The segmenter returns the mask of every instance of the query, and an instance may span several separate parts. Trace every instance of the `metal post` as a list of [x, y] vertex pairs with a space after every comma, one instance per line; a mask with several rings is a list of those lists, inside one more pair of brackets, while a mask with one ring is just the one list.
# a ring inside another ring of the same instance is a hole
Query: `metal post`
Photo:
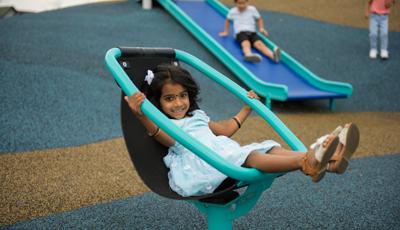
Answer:
[[207, 210], [208, 230], [232, 230], [233, 220], [230, 215], [231, 215], [231, 211], [226, 207], [221, 207], [213, 206], [207, 208]]
[[335, 111], [336, 107], [336, 104], [333, 98], [330, 98], [329, 101], [329, 108], [331, 111]]
[[271, 99], [268, 95], [265, 99], [265, 104], [267, 107], [267, 108], [271, 109], [272, 104]]

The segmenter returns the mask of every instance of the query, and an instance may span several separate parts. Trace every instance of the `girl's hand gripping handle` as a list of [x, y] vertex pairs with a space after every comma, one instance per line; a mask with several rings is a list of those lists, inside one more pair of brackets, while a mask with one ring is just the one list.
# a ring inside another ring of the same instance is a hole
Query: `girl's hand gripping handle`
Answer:
[[133, 93], [130, 97], [126, 96], [124, 98], [128, 104], [131, 109], [133, 113], [136, 117], [140, 117], [144, 116], [144, 115], [141, 109], [141, 105], [144, 101], [145, 100], [145, 96], [144, 94], [140, 92]]

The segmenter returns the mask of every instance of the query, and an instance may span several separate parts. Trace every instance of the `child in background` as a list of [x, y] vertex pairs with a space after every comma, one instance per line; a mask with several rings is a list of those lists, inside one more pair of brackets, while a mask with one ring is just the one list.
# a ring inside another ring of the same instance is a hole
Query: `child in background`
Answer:
[[373, 59], [377, 58], [378, 50], [377, 44], [378, 42], [378, 35], [380, 40], [380, 57], [383, 59], [389, 59], [388, 44], [388, 23], [390, 11], [390, 8], [395, 4], [395, 0], [368, 0], [366, 7], [365, 16], [368, 20], [369, 17], [369, 26], [370, 48], [369, 57]]
[[252, 45], [254, 47], [266, 56], [273, 60], [277, 63], [280, 61], [280, 48], [276, 46], [273, 53], [260, 39], [256, 32], [256, 22], [260, 33], [262, 33], [266, 36], [268, 36], [268, 32], [264, 28], [264, 24], [262, 19], [259, 13], [255, 7], [248, 4], [248, 0], [234, 0], [236, 6], [231, 9], [228, 14], [226, 20], [224, 24], [224, 31], [218, 34], [221, 36], [227, 36], [229, 33], [230, 21], [233, 21], [233, 26], [234, 30], [235, 38], [241, 46], [244, 57], [246, 61], [255, 62], [259, 62], [263, 59], [259, 54], [252, 53], [251, 49]]
[[[212, 193], [227, 177], [169, 136], [141, 112], [141, 105], [146, 97], [179, 127], [205, 145], [213, 150], [230, 163], [239, 166], [255, 168], [264, 172], [274, 173], [301, 170], [305, 174], [311, 176], [314, 182], [321, 180], [327, 171], [338, 173], [343, 173], [346, 169], [349, 159], [356, 149], [358, 144], [359, 135], [357, 127], [353, 124], [348, 124], [344, 127], [338, 127], [334, 132], [318, 139], [306, 154], [284, 149], [276, 142], [272, 140], [266, 140], [260, 143], [254, 143], [242, 146], [230, 138], [243, 124], [251, 112], [252, 108], [246, 105], [231, 119], [217, 122], [210, 120], [206, 113], [197, 107], [199, 88], [189, 72], [179, 67], [172, 65], [159, 65], [153, 72], [149, 70], [141, 90], [145, 93], [139, 92], [125, 98], [133, 113], [144, 126], [150, 135], [163, 145], [169, 148], [168, 153], [164, 158], [164, 162], [170, 170], [168, 174], [170, 188], [182, 196], [192, 196]], [[260, 98], [251, 90], [247, 96], [256, 100]]]

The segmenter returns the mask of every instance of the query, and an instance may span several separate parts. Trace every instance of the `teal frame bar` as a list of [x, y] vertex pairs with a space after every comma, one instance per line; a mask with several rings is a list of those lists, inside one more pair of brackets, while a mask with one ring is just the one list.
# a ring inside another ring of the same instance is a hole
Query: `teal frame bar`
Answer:
[[[229, 177], [245, 182], [250, 182], [262, 180], [269, 178], [275, 178], [278, 174], [273, 174], [263, 173], [255, 169], [245, 168], [227, 163], [215, 152], [187, 134], [178, 127], [152, 104], [146, 99], [142, 105], [142, 112], [162, 129], [177, 141], [214, 167]], [[199, 59], [183, 51], [175, 50], [177, 59], [191, 65], [228, 90], [233, 93], [250, 106], [265, 120], [271, 125], [293, 150], [298, 151], [305, 152], [308, 150], [301, 141], [266, 107], [258, 100], [248, 98], [245, 90], [225, 76], [203, 62]], [[117, 61], [121, 54], [120, 48], [112, 48], [106, 54], [105, 61], [108, 69], [126, 95], [131, 95], [136, 92], [138, 92], [138, 88], [134, 85]]]
[[[171, 121], [149, 101], [146, 98], [141, 107], [143, 113], [169, 135], [184, 146], [221, 172], [230, 177], [240, 181], [239, 186], [243, 185], [247, 185], [246, 191], [237, 198], [227, 204], [221, 205], [206, 203], [195, 200], [190, 200], [197, 208], [207, 216], [209, 229], [232, 229], [232, 223], [234, 219], [246, 214], [250, 211], [265, 190], [270, 187], [275, 178], [285, 173], [264, 173], [256, 169], [245, 168], [231, 164], [225, 161], [216, 153], [183, 131]], [[306, 152], [307, 148], [303, 144], [282, 122], [275, 114], [258, 100], [249, 98], [246, 91], [231, 80], [196, 57], [183, 51], [175, 50], [176, 59], [177, 59], [195, 68], [214, 81], [232, 93], [254, 109], [266, 122], [270, 124], [292, 149], [297, 151]], [[106, 53], [105, 60], [105, 64], [112, 75], [125, 94], [130, 96], [134, 93], [139, 91], [119, 64], [117, 60], [121, 55], [121, 50], [117, 48], [112, 48]]]

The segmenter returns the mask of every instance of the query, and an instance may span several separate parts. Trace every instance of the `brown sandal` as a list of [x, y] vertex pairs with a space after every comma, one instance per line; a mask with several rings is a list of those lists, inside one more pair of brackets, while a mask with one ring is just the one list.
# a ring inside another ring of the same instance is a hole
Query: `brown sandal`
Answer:
[[324, 176], [327, 168], [328, 163], [335, 151], [339, 142], [339, 138], [337, 136], [331, 135], [331, 139], [329, 143], [324, 147], [322, 143], [317, 146], [313, 149], [309, 150], [302, 160], [302, 166], [301, 170], [302, 170], [304, 174], [311, 176], [313, 182], [317, 182], [321, 180]]
[[328, 164], [328, 171], [333, 172], [339, 174], [343, 174], [346, 170], [348, 166], [349, 161], [357, 148], [359, 143], [359, 131], [358, 127], [354, 124], [350, 123], [351, 124], [346, 124], [339, 134], [339, 142], [338, 148], [342, 148], [333, 155]]

